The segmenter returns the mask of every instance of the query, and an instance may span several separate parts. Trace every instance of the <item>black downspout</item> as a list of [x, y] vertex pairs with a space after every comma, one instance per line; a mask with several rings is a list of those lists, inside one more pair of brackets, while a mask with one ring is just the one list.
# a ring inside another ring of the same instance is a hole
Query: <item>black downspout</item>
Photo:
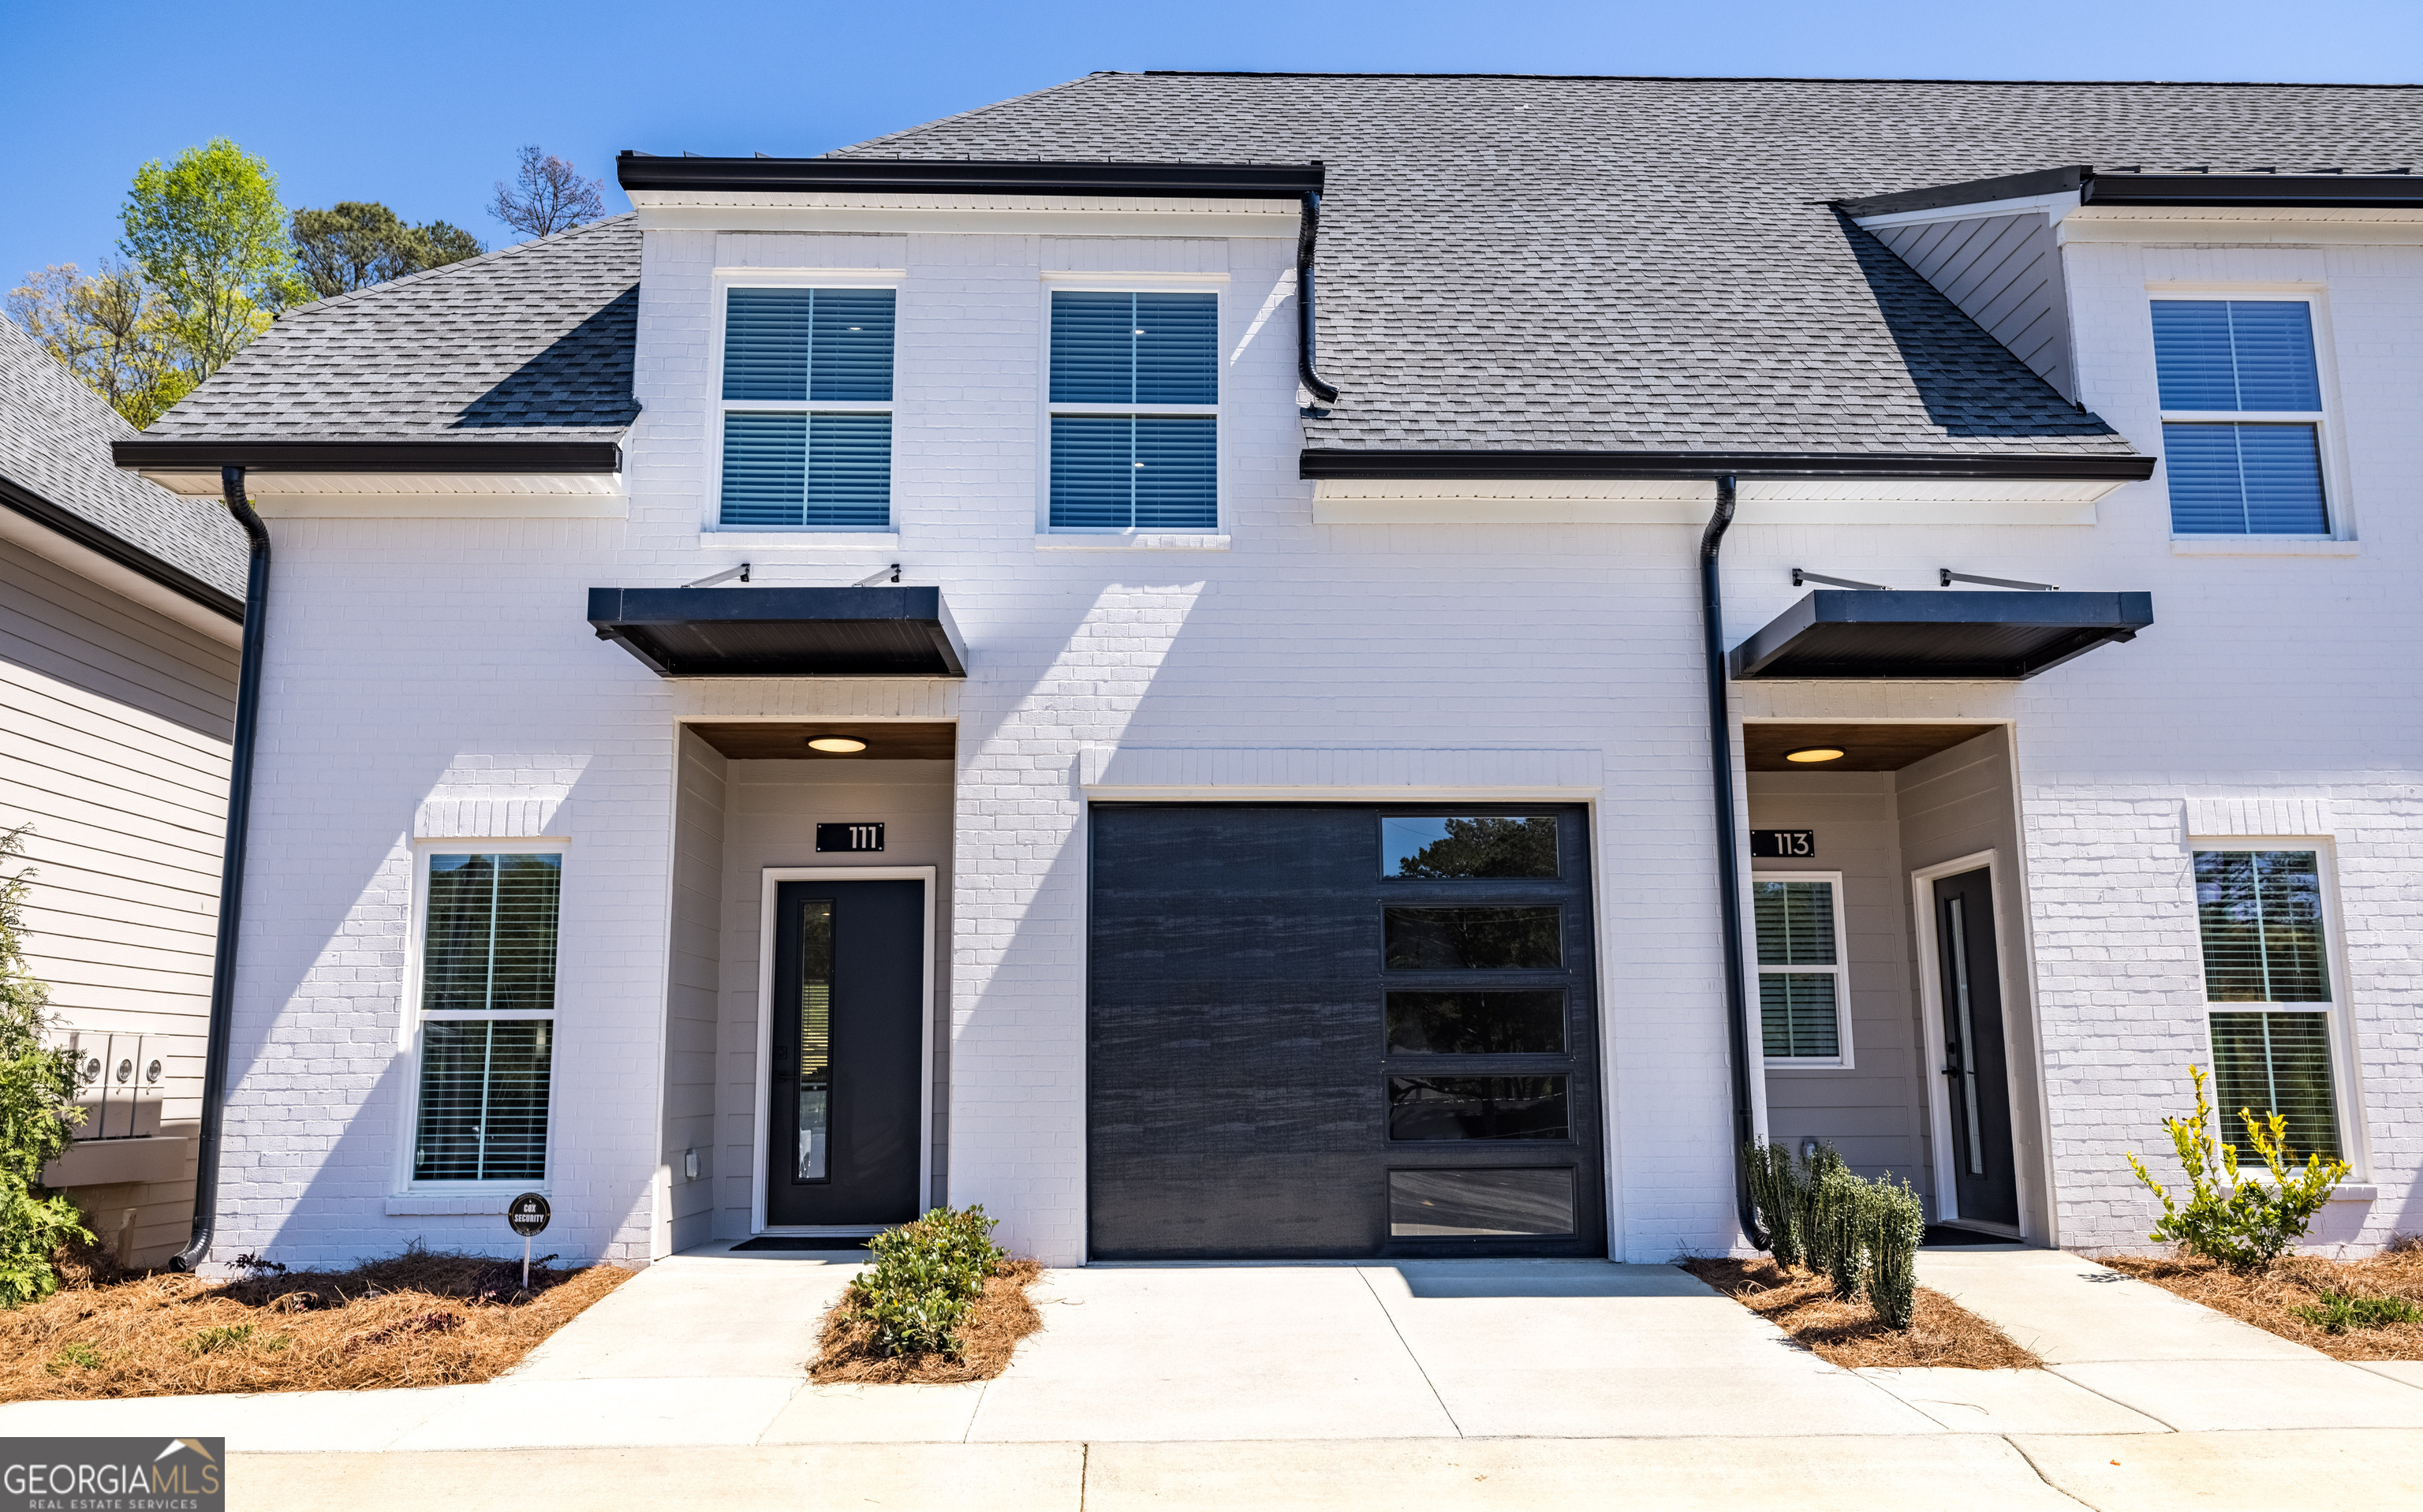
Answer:
[[193, 1272], [207, 1257], [214, 1239], [247, 830], [265, 632], [271, 546], [265, 525], [245, 499], [244, 468], [222, 468], [223, 496], [230, 513], [250, 540], [250, 552], [234, 724], [227, 828], [207, 1036], [191, 1240], [170, 1263], [175, 1270]]
[[1337, 400], [1339, 390], [1321, 377], [1317, 370], [1314, 267], [1321, 199], [1319, 193], [1307, 193], [1302, 196], [1297, 263], [1298, 289], [1299, 377], [1317, 402], [1327, 403]]
[[1736, 479], [1729, 475], [1718, 479], [1715, 511], [1703, 533], [1700, 551], [1704, 651], [1708, 698], [1712, 801], [1715, 818], [1733, 1094], [1733, 1164], [1737, 1212], [1741, 1227], [1753, 1248], [1766, 1249], [1772, 1238], [1758, 1222], [1748, 1179], [1747, 1150], [1755, 1134], [1745, 953], [1740, 903], [1741, 873], [1735, 821], [1735, 802], [1718, 559], [1724, 535], [1734, 518], [1736, 501]]

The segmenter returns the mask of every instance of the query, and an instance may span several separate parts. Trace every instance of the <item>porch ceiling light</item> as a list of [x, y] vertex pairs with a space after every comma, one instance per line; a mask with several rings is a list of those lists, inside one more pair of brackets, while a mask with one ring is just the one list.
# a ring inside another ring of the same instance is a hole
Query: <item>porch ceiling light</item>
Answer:
[[831, 754], [853, 754], [866, 750], [866, 743], [861, 740], [837, 736], [813, 738], [807, 742], [811, 749]]
[[1796, 763], [1819, 763], [1839, 759], [1846, 754], [1844, 749], [1830, 746], [1816, 746], [1787, 752], [1784, 759]]

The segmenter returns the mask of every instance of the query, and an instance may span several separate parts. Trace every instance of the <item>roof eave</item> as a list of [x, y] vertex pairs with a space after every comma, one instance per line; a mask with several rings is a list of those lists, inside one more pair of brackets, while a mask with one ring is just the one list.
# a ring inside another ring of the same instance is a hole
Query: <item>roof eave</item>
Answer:
[[0, 504], [46, 527], [69, 540], [210, 612], [240, 624], [245, 616], [245, 600], [129, 542], [88, 518], [63, 508], [5, 476], [0, 476]]
[[158, 472], [240, 467], [248, 470], [373, 473], [613, 474], [623, 470], [620, 439], [472, 441], [450, 439], [307, 441], [230, 438], [138, 438], [113, 442], [113, 461], [119, 468]]
[[2074, 191], [2085, 206], [2197, 208], [2423, 208], [2423, 176], [2398, 174], [2243, 174], [2101, 172], [2083, 165], [2028, 172], [1836, 201], [1838, 210], [1857, 220], [1969, 205], [1993, 204]]
[[958, 193], [1291, 199], [1323, 189], [1323, 169], [1318, 162], [1302, 165], [1164, 164], [1089, 161], [1047, 161], [691, 157], [659, 157], [625, 151], [617, 156], [617, 180], [623, 189], [702, 192]]
[[2149, 479], [2157, 459], [2134, 454], [2098, 455], [1607, 452], [1481, 450], [1384, 450], [1308, 448], [1300, 453], [1300, 477], [1307, 479], [1432, 480], [1708, 480], [1719, 477], [1830, 479], [1943, 479], [2022, 482], [2109, 480], [2117, 483]]

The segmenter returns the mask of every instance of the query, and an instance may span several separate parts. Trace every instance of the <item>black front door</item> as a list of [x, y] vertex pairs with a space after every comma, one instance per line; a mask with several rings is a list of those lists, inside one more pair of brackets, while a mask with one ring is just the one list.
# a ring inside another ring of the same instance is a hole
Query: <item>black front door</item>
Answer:
[[1953, 1130], [1954, 1173], [1959, 1218], [2017, 1226], [2018, 1205], [2009, 1105], [2009, 1085], [1989, 872], [1982, 868], [1934, 882], [1937, 937], [1947, 1055], [1944, 1068]]
[[920, 1213], [921, 1082], [923, 1056], [925, 883], [915, 880], [780, 883], [777, 890], [766, 1218], [770, 1225], [887, 1225], [909, 1221]]
[[1593, 931], [1586, 810], [1574, 805], [1099, 804], [1092, 809], [1088, 1042], [1090, 1248], [1096, 1259], [1378, 1257], [1490, 1254], [1593, 1256], [1606, 1254]]

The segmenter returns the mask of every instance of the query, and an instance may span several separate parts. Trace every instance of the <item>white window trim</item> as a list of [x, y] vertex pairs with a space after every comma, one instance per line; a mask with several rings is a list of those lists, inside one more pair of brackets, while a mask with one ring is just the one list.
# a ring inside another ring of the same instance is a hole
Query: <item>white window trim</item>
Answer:
[[1838, 1054], [1832, 1058], [1763, 1056], [1765, 1069], [1771, 1071], [1832, 1071], [1855, 1069], [1848, 975], [1850, 968], [1845, 922], [1844, 874], [1838, 871], [1760, 869], [1750, 873], [1750, 883], [1788, 882], [1820, 882], [1829, 883], [1835, 963], [1832, 966], [1797, 965], [1765, 965], [1757, 963], [1755, 909], [1751, 920], [1751, 954], [1754, 978], [1762, 979], [1770, 975], [1832, 975], [1835, 982]]
[[2314, 425], [2324, 492], [2326, 533], [2287, 534], [2172, 533], [2172, 540], [2190, 550], [2201, 544], [2276, 542], [2294, 550], [2296, 543], [2355, 541], [2354, 516], [2339, 416], [2343, 412], [2336, 379], [2336, 365], [2325, 290], [2314, 284], [2155, 282], [2146, 285], [2148, 301], [2299, 302], [2308, 306], [2321, 409], [2311, 411], [2266, 411], [2159, 410], [2159, 423], [2283, 423]]
[[[2371, 1180], [2365, 1120], [2357, 1116], [2362, 1095], [2360, 1066], [2347, 1003], [2349, 980], [2333, 841], [2329, 836], [2191, 836], [2185, 842], [2188, 916], [2198, 939], [2195, 961], [2204, 1030], [2203, 1058], [2209, 1075], [2215, 1073], [2209, 1019], [2218, 1012], [2315, 1012], [2326, 1017], [2332, 1095], [2341, 1156], [2350, 1168], [2349, 1184]], [[2194, 856], [2201, 851], [2303, 851], [2316, 852], [2324, 935], [2323, 952], [2332, 992], [2330, 1001], [2319, 1003], [2215, 1002], [2205, 993], [2201, 926], [2196, 911]], [[2216, 1101], [2213, 1111], [2215, 1136], [2239, 1149], [2242, 1163], [2252, 1153], [2235, 1108], [2223, 1108]], [[2253, 1170], [2269, 1179], [2259, 1161]]]
[[[549, 1192], [557, 1170], [562, 1086], [561, 1033], [551, 1035], [545, 1175], [542, 1181], [418, 1181], [413, 1176], [420, 1076], [421, 1027], [424, 1022], [505, 1018], [559, 1020], [559, 1011], [502, 1014], [451, 1011], [425, 1012], [420, 1009], [430, 862], [434, 854], [567, 853], [567, 841], [555, 840], [449, 837], [414, 840], [413, 875], [397, 1050], [404, 1069], [401, 1126], [388, 1195]], [[558, 990], [561, 995], [562, 910], [560, 893], [558, 921]]]
[[[856, 289], [902, 289], [906, 270], [833, 269], [717, 271], [710, 279], [711, 319], [706, 374], [707, 396], [702, 534], [707, 536], [762, 537], [769, 535], [844, 545], [875, 545], [888, 540], [896, 546], [901, 383], [898, 311], [907, 301], [896, 299], [894, 357], [894, 397], [892, 401], [728, 401], [722, 398], [728, 292], [736, 288]], [[807, 525], [789, 527], [752, 524], [726, 528], [721, 521], [724, 416], [735, 411], [760, 413], [870, 413], [894, 417], [892, 468], [885, 527], [858, 528]]]
[[[1226, 274], [1149, 275], [1136, 274], [1075, 275], [1053, 269], [1039, 279], [1036, 511], [1036, 532], [1038, 537], [1061, 537], [1111, 544], [1130, 540], [1162, 549], [1227, 549], [1228, 534], [1229, 426], [1223, 417], [1231, 378], [1223, 360], [1219, 378], [1221, 405], [1125, 405], [1055, 404], [1051, 401], [1052, 295], [1060, 292], [1212, 294], [1214, 297], [1218, 352], [1228, 351], [1230, 303]], [[1053, 526], [1051, 519], [1051, 422], [1054, 415], [1165, 417], [1203, 416], [1215, 419], [1215, 517], [1211, 530], [1196, 532]]]

